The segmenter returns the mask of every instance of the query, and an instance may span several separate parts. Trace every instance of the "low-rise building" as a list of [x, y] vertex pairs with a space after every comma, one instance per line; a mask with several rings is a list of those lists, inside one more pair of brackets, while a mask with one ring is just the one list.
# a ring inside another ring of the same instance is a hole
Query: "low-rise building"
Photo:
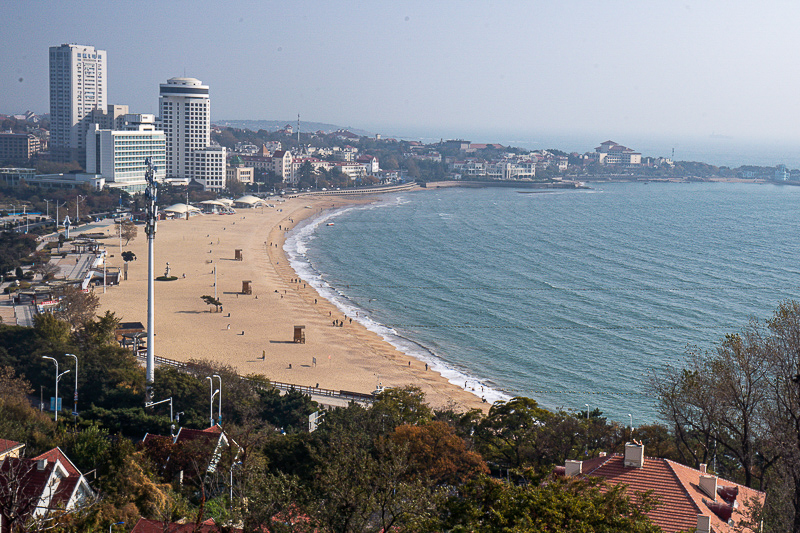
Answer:
[[219, 146], [211, 146], [191, 152], [189, 156], [189, 172], [192, 179], [203, 186], [204, 190], [221, 191], [226, 188], [227, 167], [226, 162], [226, 148]]
[[588, 154], [601, 165], [616, 165], [629, 166], [641, 164], [641, 154], [631, 149], [609, 140], [604, 142], [599, 146], [595, 148], [595, 152]]
[[22, 134], [8, 133], [4, 133], [0, 135], [0, 163], [27, 163], [33, 156], [41, 150], [41, 144], [39, 138], [31, 134], [26, 133]]

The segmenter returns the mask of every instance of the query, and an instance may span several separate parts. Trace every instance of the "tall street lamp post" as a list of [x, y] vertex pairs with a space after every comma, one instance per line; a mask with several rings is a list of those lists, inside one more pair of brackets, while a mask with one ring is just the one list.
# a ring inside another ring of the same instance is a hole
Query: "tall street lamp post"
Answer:
[[210, 427], [214, 427], [214, 422], [213, 409], [214, 401], [213, 403], [214, 398], [219, 392], [218, 390], [214, 391], [214, 386], [213, 377], [207, 376], [205, 379], [209, 380], [210, 384]]
[[64, 355], [74, 358], [75, 362], [75, 376], [74, 399], [74, 409], [72, 413], [76, 421], [78, 414], [78, 359], [76, 355], [68, 353]]
[[222, 385], [221, 376], [215, 374], [211, 377], [215, 377], [219, 379], [219, 386], [218, 391], [219, 395], [218, 402], [218, 424], [222, 425], [221, 424], [222, 420], [222, 414], [221, 410], [222, 404]]
[[54, 404], [55, 420], [57, 423], [58, 419], [58, 413], [59, 409], [58, 400], [59, 400], [58, 393], [58, 383], [61, 377], [71, 370], [67, 370], [59, 374], [58, 366], [58, 362], [54, 357], [44, 356], [41, 358], [51, 360], [55, 363], [56, 370], [55, 387], [55, 406]]

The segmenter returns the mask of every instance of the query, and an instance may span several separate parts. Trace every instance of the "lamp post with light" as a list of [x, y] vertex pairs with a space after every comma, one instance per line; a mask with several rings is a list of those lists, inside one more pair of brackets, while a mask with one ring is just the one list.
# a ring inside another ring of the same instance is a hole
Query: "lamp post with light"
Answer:
[[74, 409], [72, 413], [76, 421], [78, 414], [78, 360], [77, 356], [73, 354], [68, 353], [64, 355], [71, 357], [75, 359], [75, 376], [74, 399]]
[[41, 358], [50, 360], [54, 362], [56, 367], [55, 390], [55, 406], [54, 404], [55, 420], [57, 423], [58, 419], [58, 414], [59, 408], [58, 399], [59, 401], [58, 392], [58, 383], [61, 377], [71, 370], [67, 370], [59, 374], [58, 362], [54, 357], [44, 356]]

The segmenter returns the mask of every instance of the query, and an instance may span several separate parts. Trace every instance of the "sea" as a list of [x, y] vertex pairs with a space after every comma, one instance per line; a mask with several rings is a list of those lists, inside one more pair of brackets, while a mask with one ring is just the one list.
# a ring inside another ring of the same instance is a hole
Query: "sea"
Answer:
[[638, 425], [660, 421], [656, 401], [646, 386], [651, 375], [671, 365], [682, 366], [688, 349], [714, 351], [725, 335], [743, 329], [750, 319], [767, 320], [782, 300], [800, 298], [800, 238], [800, 188], [762, 183], [592, 183], [590, 189], [537, 192], [507, 188], [445, 188], [387, 195], [370, 204], [329, 211], [302, 223], [289, 234], [285, 248], [297, 273], [346, 314], [462, 387], [490, 402], [521, 396], [533, 398], [543, 407], [581, 412], [597, 408], [611, 420]]

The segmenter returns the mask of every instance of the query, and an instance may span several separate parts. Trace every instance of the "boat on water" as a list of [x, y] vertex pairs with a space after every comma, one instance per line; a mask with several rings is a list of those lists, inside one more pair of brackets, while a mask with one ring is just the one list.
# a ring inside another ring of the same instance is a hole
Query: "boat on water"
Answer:
[[330, 222], [325, 225], [327, 226], [332, 226], [336, 225], [332, 222]]

